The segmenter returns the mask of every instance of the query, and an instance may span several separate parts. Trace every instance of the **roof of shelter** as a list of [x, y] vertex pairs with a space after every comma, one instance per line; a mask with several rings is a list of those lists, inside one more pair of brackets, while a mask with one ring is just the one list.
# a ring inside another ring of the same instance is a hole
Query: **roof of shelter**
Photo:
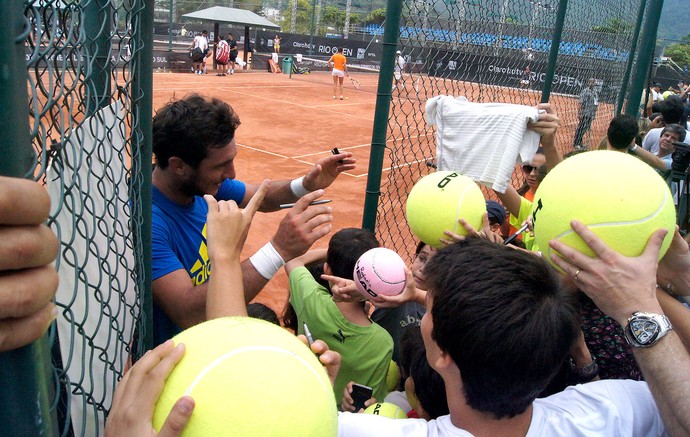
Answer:
[[216, 22], [242, 25], [254, 27], [271, 28], [279, 29], [280, 27], [267, 19], [258, 15], [251, 11], [242, 9], [217, 6], [212, 7], [183, 15], [183, 18], [205, 20]]

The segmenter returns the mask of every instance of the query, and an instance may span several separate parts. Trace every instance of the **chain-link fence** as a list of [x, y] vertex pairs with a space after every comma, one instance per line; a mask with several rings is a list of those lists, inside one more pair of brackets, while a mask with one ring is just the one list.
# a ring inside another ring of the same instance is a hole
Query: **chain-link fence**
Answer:
[[[402, 0], [400, 26], [395, 25], [389, 13], [385, 25], [399, 27], [397, 46], [403, 61], [391, 52], [397, 69], [394, 75], [386, 147], [386, 162], [376, 216], [376, 232], [385, 246], [410, 255], [415, 243], [404, 218], [407, 195], [415, 182], [433, 170], [436, 157], [436, 130], [425, 121], [424, 109], [427, 99], [439, 95], [464, 96], [470, 101], [535, 105], [542, 100], [542, 92], [549, 81], [548, 100], [562, 120], [557, 135], [557, 147], [566, 154], [576, 146], [592, 149], [597, 147], [616, 111], [617, 97], [627, 89], [624, 76], [633, 41], [637, 38], [635, 30], [641, 0], [627, 2], [601, 1], [594, 2], [560, 1], [567, 7], [561, 33], [556, 33], [559, 2], [555, 0], [508, 1], [502, 0]], [[588, 89], [596, 95], [594, 116], [584, 121], [581, 94]], [[517, 189], [523, 184], [525, 177], [517, 165], [511, 182]], [[552, 42], [557, 36], [560, 40], [557, 56], [551, 53]], [[487, 198], [494, 197], [492, 192], [485, 191]]]
[[[52, 367], [47, 387], [51, 420], [46, 423], [31, 417], [15, 417], [14, 422], [28, 428], [9, 428], [12, 435], [63, 435], [92, 436], [103, 435], [104, 423], [116, 384], [133, 360], [146, 350], [146, 327], [142, 325], [147, 275], [145, 246], [150, 220], [143, 205], [150, 205], [151, 152], [146, 146], [150, 128], [150, 88], [145, 78], [151, 75], [150, 38], [152, 23], [147, 17], [146, 0], [26, 0], [24, 4], [22, 33], [16, 35], [16, 43], [22, 47], [24, 58], [13, 61], [24, 64], [25, 88], [18, 90], [15, 111], [27, 114], [33, 160], [25, 175], [42, 183], [52, 198], [49, 225], [61, 242], [55, 266], [61, 278], [55, 300], [60, 314], [49, 330]], [[2, 405], [35, 401], [36, 393], [25, 395], [2, 389]], [[38, 363], [6, 363], [7, 366], [42, 365]], [[16, 150], [24, 150], [29, 144], [15, 144]], [[2, 16], [3, 22], [10, 22], [14, 17]]]

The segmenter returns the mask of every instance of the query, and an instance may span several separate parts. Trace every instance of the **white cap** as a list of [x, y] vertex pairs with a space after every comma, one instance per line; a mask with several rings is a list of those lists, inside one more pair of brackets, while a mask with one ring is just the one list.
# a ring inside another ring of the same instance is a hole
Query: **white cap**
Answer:
[[397, 54], [401, 54], [401, 51], [399, 50], [395, 53]]

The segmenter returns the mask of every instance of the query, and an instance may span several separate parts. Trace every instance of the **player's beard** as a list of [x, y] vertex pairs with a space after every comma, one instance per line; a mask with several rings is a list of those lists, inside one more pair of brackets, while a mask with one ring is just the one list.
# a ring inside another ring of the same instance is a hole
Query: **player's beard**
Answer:
[[179, 187], [181, 193], [185, 195], [190, 197], [197, 196], [202, 196], [205, 194], [211, 194], [215, 195], [217, 193], [206, 193], [198, 183], [201, 178], [197, 170], [195, 170], [193, 174], [188, 178], [186, 180], [182, 181]]

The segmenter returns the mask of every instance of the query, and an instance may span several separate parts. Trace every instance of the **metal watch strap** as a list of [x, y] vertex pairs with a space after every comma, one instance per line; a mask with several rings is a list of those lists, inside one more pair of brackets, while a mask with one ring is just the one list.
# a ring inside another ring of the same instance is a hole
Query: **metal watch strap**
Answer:
[[[668, 331], [673, 329], [672, 325], [669, 320], [665, 315], [661, 314], [641, 312], [634, 312], [628, 320], [628, 323], [623, 331], [624, 331], [624, 336], [629, 345], [633, 347], [650, 347], [656, 344], [659, 340], [665, 336]], [[655, 339], [650, 344], [645, 344], [639, 343], [633, 334], [631, 328], [631, 322], [638, 317], [642, 317], [654, 320], [659, 326], [659, 332]]]

